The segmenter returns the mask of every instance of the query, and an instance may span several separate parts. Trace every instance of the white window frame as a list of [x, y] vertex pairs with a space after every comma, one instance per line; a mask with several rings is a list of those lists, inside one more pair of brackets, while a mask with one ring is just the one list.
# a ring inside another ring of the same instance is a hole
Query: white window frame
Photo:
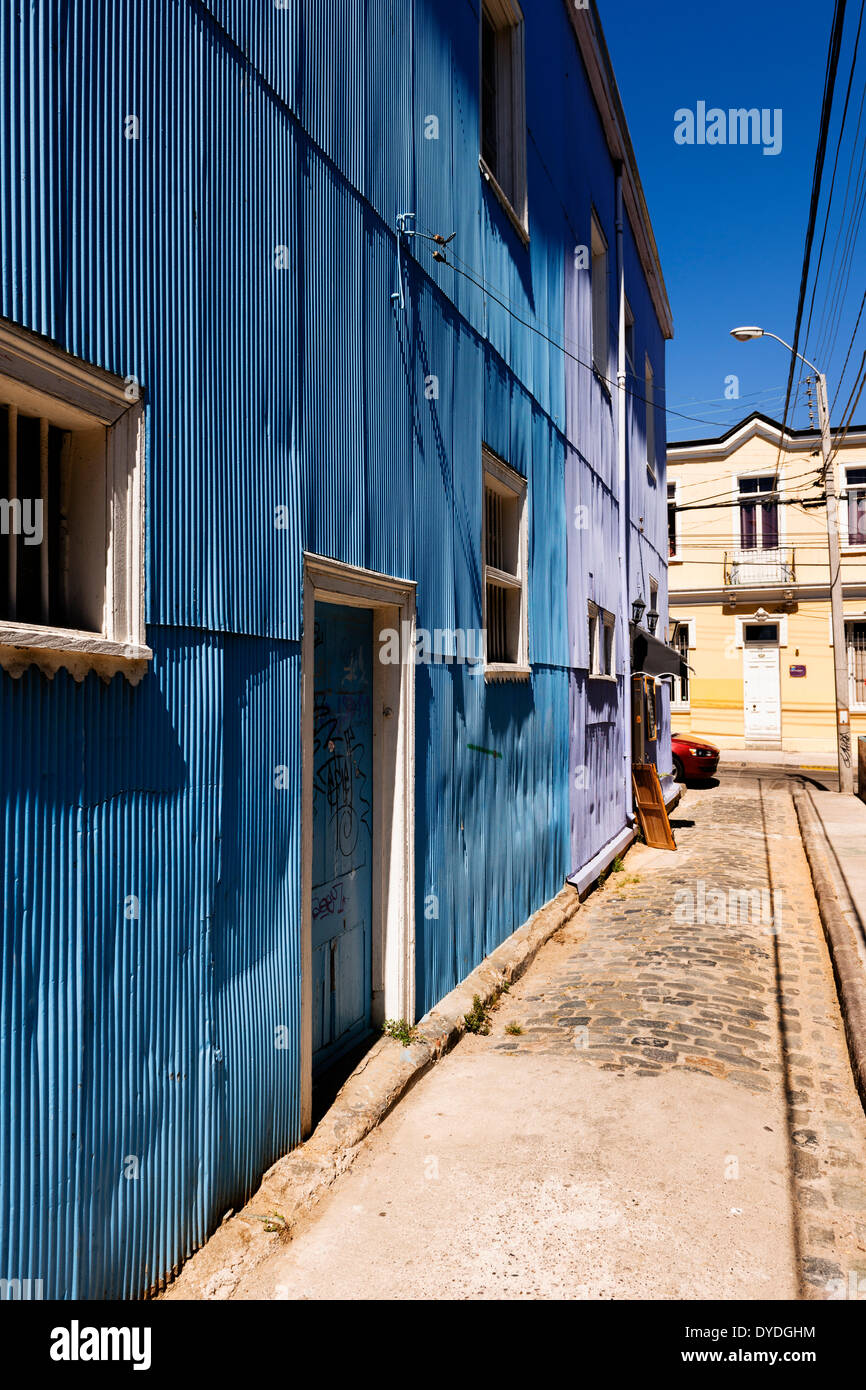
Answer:
[[644, 388], [646, 419], [645, 437], [646, 451], [646, 468], [654, 480], [657, 475], [657, 452], [655, 408], [655, 377], [649, 354], [645, 352], [644, 375]]
[[845, 639], [846, 658], [848, 674], [849, 707], [852, 712], [866, 713], [866, 700], [856, 701], [855, 695], [853, 651], [849, 638], [849, 625], [857, 624], [866, 625], [866, 614], [862, 615], [844, 615]]
[[668, 563], [682, 563], [681, 542], [681, 532], [680, 513], [678, 509], [679, 501], [679, 479], [667, 479], [666, 483], [667, 493], [667, 507], [674, 506], [674, 551], [668, 555]]
[[[517, 0], [483, 0], [479, 15], [479, 166], [482, 174], [497, 197], [522, 240], [529, 241], [526, 136], [524, 16]], [[483, 157], [483, 94], [482, 19], [485, 15], [496, 35], [496, 136], [499, 167], [495, 172]]]
[[31, 664], [51, 675], [62, 666], [81, 679], [88, 669], [95, 669], [108, 678], [120, 671], [136, 684], [153, 655], [146, 643], [144, 612], [144, 439], [143, 412], [138, 388], [61, 350], [43, 338], [5, 320], [0, 320], [0, 401], [26, 415], [39, 417], [63, 430], [105, 430], [105, 580], [101, 630], [89, 631], [0, 619], [0, 666], [16, 675]]
[[[635, 325], [635, 318], [627, 297], [624, 301], [625, 313], [625, 355], [627, 364], [633, 376], [635, 375], [634, 331]], [[631, 351], [629, 345], [630, 335], [631, 337]]]
[[[842, 498], [842, 520], [840, 526], [840, 549], [849, 554], [858, 554], [866, 551], [866, 534], [859, 542], [851, 543], [849, 539], [849, 521], [848, 512], [849, 486], [848, 476], [849, 472], [866, 470], [866, 463], [850, 463], [842, 466], [842, 475], [844, 480]], [[865, 484], [855, 484], [853, 490], [860, 492], [866, 488]]]
[[589, 599], [588, 604], [588, 638], [589, 642], [588, 665], [588, 675], [590, 679], [616, 681], [616, 615]]
[[[688, 679], [689, 698], [683, 701], [677, 693], [680, 689], [680, 677], [674, 677], [671, 682], [671, 711], [688, 712], [691, 708], [691, 689], [693, 673], [690, 669]], [[687, 632], [687, 656], [695, 648], [696, 618], [677, 618], [671, 620], [677, 624], [679, 630]]]
[[[528, 679], [530, 675], [528, 619], [528, 497], [526, 480], [485, 446], [483, 450], [481, 553], [483, 577], [482, 590], [482, 623], [485, 633], [485, 677], [491, 679]], [[516, 572], [501, 570], [487, 564], [486, 489], [498, 493], [517, 505]], [[519, 594], [519, 605], [516, 630], [512, 631], [512, 640], [516, 653], [516, 660], [491, 662], [487, 656], [489, 645], [487, 638], [487, 594], [488, 584]]]
[[591, 217], [591, 314], [592, 360], [593, 366], [605, 390], [610, 394], [609, 370], [610, 364], [609, 247], [597, 213], [593, 210]]

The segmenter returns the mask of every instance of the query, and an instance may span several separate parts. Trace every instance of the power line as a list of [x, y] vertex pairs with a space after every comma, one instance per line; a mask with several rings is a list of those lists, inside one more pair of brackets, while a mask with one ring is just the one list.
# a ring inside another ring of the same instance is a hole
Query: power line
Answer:
[[[801, 277], [792, 354], [789, 368], [785, 406], [782, 423], [783, 431], [787, 423], [789, 405], [795, 370], [798, 360], [797, 353], [811, 259], [811, 254], [818, 208], [829, 127], [845, 17], [846, 0], [836, 0], [826, 69], [818, 143], [814, 165], [809, 214], [801, 273]], [[777, 468], [781, 457], [781, 444], [780, 440]]]

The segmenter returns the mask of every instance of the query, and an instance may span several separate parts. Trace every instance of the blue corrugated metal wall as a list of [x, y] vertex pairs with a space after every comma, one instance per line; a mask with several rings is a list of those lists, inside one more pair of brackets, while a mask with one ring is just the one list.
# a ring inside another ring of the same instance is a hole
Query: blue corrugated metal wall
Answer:
[[[615, 435], [611, 403], [601, 384], [520, 319], [589, 355], [589, 277], [574, 270], [573, 246], [588, 242], [594, 204], [613, 248], [614, 175], [563, 2], [540, 0], [526, 16], [530, 245], [525, 249], [478, 173], [478, 5], [427, 0], [291, 0], [287, 7], [206, 0], [31, 0], [0, 15], [0, 266], [0, 314], [145, 387], [147, 436], [147, 635], [155, 661], [141, 685], [0, 674], [0, 730], [6, 923], [2, 1012], [7, 1119], [0, 1146], [4, 1276], [43, 1279], [52, 1296], [132, 1296], [160, 1282], [299, 1136], [299, 848], [301, 575], [303, 549], [416, 581], [420, 627], [481, 626], [481, 441], [529, 479], [531, 681], [488, 685], [466, 667], [419, 666], [416, 687], [417, 996], [423, 1013], [552, 894], [623, 822], [619, 687], [601, 696], [586, 683], [586, 598], [616, 609]], [[490, 287], [505, 308], [419, 242], [406, 244], [406, 311], [395, 315], [397, 213], [416, 211], [419, 231], [455, 232], [453, 263]], [[629, 297], [663, 387], [663, 343], [628, 235]], [[636, 546], [664, 541], [663, 509]], [[572, 792], [575, 760], [587, 764], [590, 792]], [[578, 500], [592, 510], [587, 532], [571, 525]], [[427, 920], [422, 903], [434, 891], [440, 916]], [[425, 115], [438, 117], [439, 140], [426, 139]], [[632, 516], [653, 502], [634, 496]]]

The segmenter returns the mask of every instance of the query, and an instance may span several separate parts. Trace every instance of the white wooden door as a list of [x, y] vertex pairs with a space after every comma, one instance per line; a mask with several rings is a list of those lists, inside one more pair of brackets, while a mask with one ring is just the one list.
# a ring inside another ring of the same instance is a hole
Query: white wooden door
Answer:
[[746, 741], [760, 742], [778, 740], [781, 736], [779, 649], [777, 644], [762, 644], [746, 645], [743, 652], [744, 672], [744, 731]]

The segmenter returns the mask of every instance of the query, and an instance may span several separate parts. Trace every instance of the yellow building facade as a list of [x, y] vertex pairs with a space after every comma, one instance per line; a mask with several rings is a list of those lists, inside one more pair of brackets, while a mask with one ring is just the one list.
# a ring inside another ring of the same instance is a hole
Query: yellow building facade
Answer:
[[[753, 748], [797, 752], [835, 752], [834, 654], [830, 613], [830, 579], [820, 437], [817, 431], [785, 431], [769, 417], [754, 414], [718, 438], [670, 446], [667, 455], [669, 550], [670, 637], [692, 667], [688, 680], [676, 681], [672, 699], [672, 730], [704, 737], [728, 750]], [[835, 436], [833, 465], [838, 492], [851, 742], [866, 734], [866, 428], [850, 428], [842, 439]]]

